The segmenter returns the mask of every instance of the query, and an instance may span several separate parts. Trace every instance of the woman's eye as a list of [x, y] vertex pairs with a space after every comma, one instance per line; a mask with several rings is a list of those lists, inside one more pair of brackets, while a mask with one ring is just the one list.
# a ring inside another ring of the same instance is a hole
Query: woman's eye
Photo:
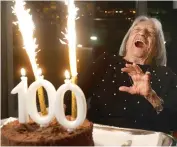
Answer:
[[149, 32], [150, 37], [151, 36], [155, 36], [155, 33], [153, 32]]
[[132, 31], [137, 32], [140, 30], [140, 29], [137, 28]]

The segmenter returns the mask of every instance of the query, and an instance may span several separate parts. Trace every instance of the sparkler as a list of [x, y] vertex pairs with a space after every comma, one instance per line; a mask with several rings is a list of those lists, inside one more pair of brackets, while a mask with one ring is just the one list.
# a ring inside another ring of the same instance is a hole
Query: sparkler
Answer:
[[[23, 39], [24, 46], [23, 48], [25, 49], [30, 61], [35, 78], [36, 79], [40, 78], [39, 77], [38, 72], [38, 65], [36, 61], [37, 60], [36, 58], [38, 45], [36, 43], [36, 38], [33, 37], [34, 35], [35, 26], [32, 19], [32, 15], [29, 14], [30, 10], [30, 9], [25, 10], [25, 5], [26, 3], [22, 0], [15, 0], [15, 4], [13, 8], [11, 9], [13, 9], [12, 13], [14, 13], [17, 17], [18, 21], [13, 23], [16, 25], [18, 24], [20, 32], [21, 32]], [[38, 90], [38, 94], [40, 106], [41, 112], [43, 115], [47, 114], [47, 112], [45, 104], [44, 96], [43, 92], [43, 88], [41, 86]]]
[[[68, 37], [69, 56], [70, 62], [70, 67], [72, 78], [72, 83], [76, 84], [77, 82], [77, 68], [76, 51], [76, 36], [75, 21], [77, 13], [77, 9], [74, 4], [74, 0], [68, 0], [68, 19], [67, 23]], [[77, 113], [76, 99], [73, 93], [72, 94], [72, 117], [76, 119]]]
[[[66, 39], [68, 43], [69, 51], [69, 56], [70, 68], [72, 79], [72, 83], [77, 84], [77, 68], [76, 51], [76, 33], [75, 22], [77, 14], [78, 8], [75, 7], [74, 0], [65, 0], [65, 3], [68, 7], [68, 11], [67, 28], [66, 33], [63, 33], [65, 37], [64, 39]], [[76, 118], [77, 113], [76, 100], [74, 95], [72, 92], [72, 117], [75, 118]], [[60, 40], [62, 44], [68, 44], [65, 41], [61, 40]]]

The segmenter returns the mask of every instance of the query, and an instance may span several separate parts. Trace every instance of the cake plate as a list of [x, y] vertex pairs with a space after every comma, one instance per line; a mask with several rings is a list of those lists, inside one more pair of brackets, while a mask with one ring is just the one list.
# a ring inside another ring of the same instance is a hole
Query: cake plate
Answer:
[[96, 146], [176, 146], [177, 144], [177, 143], [174, 138], [170, 135], [160, 132], [156, 132], [144, 130], [127, 128], [123, 128], [108, 126], [104, 125], [94, 124], [93, 134], [93, 138]]

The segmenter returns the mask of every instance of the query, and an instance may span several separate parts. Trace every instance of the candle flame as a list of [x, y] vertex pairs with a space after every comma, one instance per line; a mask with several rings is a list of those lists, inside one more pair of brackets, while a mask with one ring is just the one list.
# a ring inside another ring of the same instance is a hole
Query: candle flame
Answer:
[[26, 70], [23, 68], [21, 68], [21, 75], [24, 76], [26, 75]]
[[33, 38], [35, 27], [35, 26], [32, 19], [32, 15], [29, 14], [30, 10], [31, 9], [25, 10], [25, 5], [26, 3], [22, 0], [15, 0], [15, 4], [13, 8], [13, 12], [17, 17], [18, 21], [13, 24], [18, 24], [20, 32], [21, 32], [23, 38], [24, 48], [26, 51], [29, 58], [30, 62], [31, 63], [33, 72], [35, 77], [37, 77], [37, 73], [38, 65], [36, 62], [36, 58], [37, 52], [36, 50], [38, 46], [36, 43], [36, 38]]
[[70, 79], [70, 74], [67, 69], [65, 72], [65, 75], [66, 79]]
[[40, 76], [42, 75], [42, 70], [43, 69], [39, 68], [37, 70], [37, 75]]

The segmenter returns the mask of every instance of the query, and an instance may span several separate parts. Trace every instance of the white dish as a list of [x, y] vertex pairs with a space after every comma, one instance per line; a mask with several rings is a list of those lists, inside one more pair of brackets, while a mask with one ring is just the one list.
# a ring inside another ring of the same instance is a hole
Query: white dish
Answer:
[[166, 134], [160, 132], [156, 132], [143, 130], [136, 129], [122, 128], [108, 126], [96, 124], [94, 124], [93, 135], [93, 137], [95, 145], [102, 146], [126, 146], [124, 145], [131, 146], [170, 146], [172, 145], [174, 140], [173, 139], [172, 137]]

